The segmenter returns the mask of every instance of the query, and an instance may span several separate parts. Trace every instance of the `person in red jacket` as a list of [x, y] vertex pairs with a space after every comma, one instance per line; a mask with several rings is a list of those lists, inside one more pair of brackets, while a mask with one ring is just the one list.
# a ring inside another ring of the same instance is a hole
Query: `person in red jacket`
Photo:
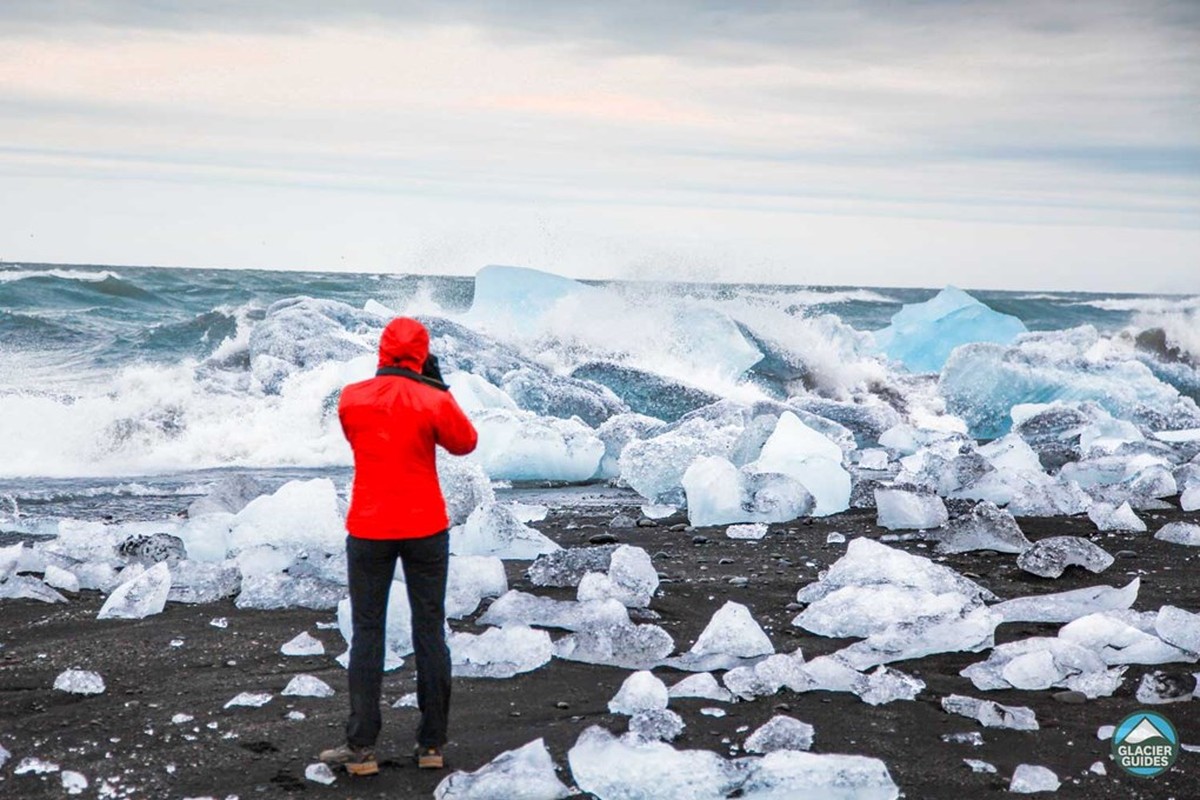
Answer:
[[347, 527], [348, 580], [353, 624], [349, 669], [350, 716], [346, 726], [346, 744], [320, 753], [324, 763], [344, 765], [352, 775], [370, 775], [379, 771], [373, 750], [381, 727], [380, 703], [385, 644], [386, 612], [397, 560], [402, 564], [411, 612], [421, 718], [417, 733], [417, 762], [421, 768], [443, 768], [442, 746], [446, 743], [451, 683], [450, 653], [445, 640], [445, 595], [448, 567], [448, 519], [436, 469], [436, 446], [464, 456], [475, 448], [478, 434], [441, 379], [435, 358], [429, 354], [429, 333], [419, 321], [397, 317], [386, 326], [380, 341], [377, 376], [344, 387], [338, 409], [342, 429], [353, 450], [355, 471]]

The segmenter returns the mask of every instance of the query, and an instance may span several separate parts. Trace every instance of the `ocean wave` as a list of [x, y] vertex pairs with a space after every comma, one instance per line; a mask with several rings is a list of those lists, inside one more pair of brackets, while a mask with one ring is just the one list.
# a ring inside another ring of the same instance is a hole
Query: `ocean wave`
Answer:
[[1189, 311], [1200, 309], [1200, 295], [1173, 298], [1169, 297], [1132, 297], [1110, 298], [1073, 302], [1068, 305], [1086, 306], [1106, 311], [1131, 312], [1150, 314], [1159, 314]]
[[121, 280], [121, 275], [108, 270], [97, 271], [54, 268], [43, 270], [11, 269], [0, 270], [0, 283], [6, 283], [38, 278], [50, 278], [91, 283], [97, 283], [112, 279]]

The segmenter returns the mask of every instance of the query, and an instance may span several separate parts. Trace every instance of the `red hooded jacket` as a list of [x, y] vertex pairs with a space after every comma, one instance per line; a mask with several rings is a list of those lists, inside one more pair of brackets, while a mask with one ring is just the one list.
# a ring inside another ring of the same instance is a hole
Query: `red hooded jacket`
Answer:
[[[343, 431], [353, 450], [355, 471], [347, 527], [351, 536], [368, 539], [408, 539], [433, 535], [448, 528], [448, 519], [436, 469], [435, 445], [440, 445], [454, 455], [467, 455], [477, 445], [477, 432], [450, 393], [401, 376], [379, 376], [346, 386], [341, 393], [338, 410]], [[388, 324], [380, 338], [379, 367], [403, 367], [420, 373], [428, 356], [429, 334], [420, 321], [399, 317]]]

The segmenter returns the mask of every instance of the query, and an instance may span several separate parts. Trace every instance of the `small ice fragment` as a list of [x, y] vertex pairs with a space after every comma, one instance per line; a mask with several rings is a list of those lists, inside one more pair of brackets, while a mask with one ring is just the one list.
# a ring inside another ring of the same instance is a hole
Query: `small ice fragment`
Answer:
[[889, 460], [887, 451], [883, 449], [874, 448], [860, 451], [858, 465], [860, 469], [877, 471], [887, 469]]
[[98, 614], [99, 619], [119, 618], [124, 619], [139, 619], [163, 612], [171, 587], [171, 576], [167, 562], [160, 562], [119, 586], [109, 595]]
[[720, 718], [726, 716], [726, 711], [723, 709], [715, 707], [706, 707], [701, 709], [700, 708], [700, 713], [711, 717]]
[[1125, 501], [1118, 507], [1105, 503], [1096, 503], [1088, 511], [1088, 515], [1099, 531], [1145, 532], [1147, 528], [1146, 524], [1136, 515], [1129, 502]]
[[845, 535], [839, 532], [834, 531], [829, 533], [825, 541], [829, 544], [837, 544], [844, 543], [846, 539]]
[[331, 630], [339, 628], [338, 623], [335, 619], [334, 621], [324, 622], [317, 622], [315, 627], [319, 630]]
[[622, 544], [612, 554], [607, 574], [589, 573], [580, 582], [577, 594], [578, 601], [599, 600], [614, 597], [628, 607], [647, 607], [659, 584], [657, 572], [648, 553], [644, 549]]
[[11, 752], [6, 749], [3, 745], [0, 745], [0, 768], [3, 768], [4, 766], [12, 756]]
[[764, 754], [781, 750], [797, 750], [806, 751], [811, 748], [814, 735], [813, 726], [785, 715], [776, 715], [747, 738], [744, 747], [747, 752]]
[[335, 692], [328, 684], [312, 675], [303, 674], [293, 677], [282, 692], [283, 696], [297, 696], [323, 698], [332, 697]]
[[1043, 766], [1020, 764], [1014, 772], [1009, 787], [1010, 792], [1027, 794], [1043, 792], [1054, 792], [1060, 788], [1060, 781], [1054, 772]]
[[1163, 526], [1155, 533], [1154, 538], [1160, 540], [1182, 545], [1195, 546], [1200, 546], [1200, 525], [1180, 521], [1176, 521]]
[[973, 772], [978, 773], [988, 773], [993, 774], [997, 772], [997, 768], [988, 762], [976, 759], [966, 758], [962, 760], [970, 767]]
[[621, 667], [628, 669], [646, 669], [661, 664], [675, 648], [674, 640], [663, 628], [650, 624], [635, 625], [631, 624], [569, 634], [554, 642], [554, 656], [565, 660]]
[[66, 670], [58, 675], [54, 683], [54, 689], [70, 693], [85, 695], [94, 695], [103, 693], [106, 687], [103, 678], [97, 673], [93, 671], [73, 670]]
[[597, 546], [566, 548], [538, 556], [526, 572], [530, 580], [536, 586], [567, 588], [577, 587], [584, 576], [590, 572], [606, 573], [610, 567], [612, 555], [620, 545], [603, 545]]
[[944, 503], [940, 497], [934, 494], [922, 494], [901, 489], [880, 487], [874, 491], [877, 511], [877, 524], [890, 530], [928, 530], [942, 527], [948, 520], [948, 513]]
[[1097, 733], [1097, 739], [1103, 741], [1110, 740], [1115, 732], [1115, 726], [1111, 725], [1103, 725], [1098, 728]]
[[727, 537], [731, 539], [758, 540], [762, 539], [767, 534], [768, 528], [767, 523], [751, 523], [730, 525], [725, 532]]
[[186, 713], [177, 713], [170, 718], [172, 723], [177, 725], [186, 723], [194, 720], [194, 716]]
[[733, 695], [729, 690], [721, 687], [711, 672], [700, 672], [687, 677], [670, 687], [669, 692], [669, 698], [700, 698], [732, 703]]
[[1177, 702], [1189, 701], [1193, 698], [1196, 685], [1195, 679], [1182, 680], [1169, 674], [1156, 671], [1144, 675], [1135, 695], [1137, 700], [1144, 705], [1156, 705]]
[[1032, 709], [1025, 707], [1006, 706], [991, 701], [981, 700], [960, 695], [950, 695], [942, 699], [942, 707], [946, 712], [976, 719], [986, 727], [1007, 728], [1018, 730], [1038, 730], [1039, 726]]
[[435, 800], [524, 800], [562, 800], [572, 795], [571, 790], [560, 781], [556, 774], [554, 763], [543, 740], [539, 738], [519, 748], [504, 752], [474, 772], [456, 771], [441, 781], [433, 792]]
[[325, 785], [330, 785], [334, 783], [336, 778], [330, 767], [323, 763], [319, 763], [308, 764], [305, 770], [305, 779]]
[[1029, 573], [1048, 578], [1059, 578], [1068, 566], [1076, 565], [1096, 574], [1110, 567], [1114, 560], [1112, 556], [1089, 540], [1074, 536], [1057, 536], [1040, 540], [1017, 558], [1017, 565]]
[[1172, 606], [1167, 605], [1160, 608], [1154, 624], [1155, 633], [1164, 641], [1181, 649], [1196, 654], [1200, 654], [1200, 615]]
[[1092, 764], [1089, 768], [1089, 772], [1101, 776], [1107, 776], [1107, 770], [1105, 766], [1102, 762], [1098, 761]]
[[270, 702], [273, 696], [269, 693], [263, 692], [241, 692], [225, 704], [224, 708], [239, 707], [260, 707], [265, 705]]
[[75, 574], [69, 571], [52, 564], [48, 564], [43, 575], [43, 580], [48, 586], [70, 592], [78, 592], [80, 589], [80, 584], [78, 579]]
[[35, 757], [26, 757], [19, 762], [14, 770], [14, 775], [35, 774], [40, 775], [58, 772], [60, 768], [58, 764], [40, 759]]
[[62, 772], [61, 776], [62, 786], [68, 795], [75, 795], [80, 794], [88, 788], [89, 783], [87, 779], [83, 774], [73, 771], [67, 770]]
[[296, 636], [281, 647], [281, 652], [288, 656], [309, 656], [322, 655], [326, 652], [323, 643], [305, 631]]
[[965, 744], [976, 747], [983, 746], [984, 742], [982, 734], [976, 731], [958, 733], [944, 734], [940, 738], [945, 742], [955, 744]]
[[404, 695], [392, 705], [393, 708], [417, 708], [418, 706], [417, 694], [415, 692], [411, 692]]
[[214, 627], [224, 629], [228, 627], [228, 622], [227, 618], [223, 617], [218, 617], [212, 619], [209, 624]]
[[303, 712], [297, 710], [293, 710], [288, 712], [285, 716], [285, 718], [291, 721], [302, 721], [306, 719], [306, 714]]
[[181, 647], [185, 644], [185, 640], [176, 638], [177, 639], [173, 639], [169, 642], [169, 646], [175, 648]]
[[1020, 554], [1033, 545], [1027, 540], [1011, 513], [1001, 509], [989, 501], [983, 501], [976, 505], [970, 513], [953, 521], [944, 531], [938, 532], [938, 553], [959, 553], [980, 550], [990, 550], [1005, 553]]
[[1002, 615], [1005, 622], [1051, 622], [1066, 623], [1092, 613], [1130, 608], [1136, 600], [1140, 587], [1140, 579], [1135, 578], [1124, 587], [1095, 586], [1061, 592], [1021, 597], [1001, 602], [990, 608]]
[[630, 715], [645, 711], [666, 709], [669, 699], [668, 690], [663, 682], [646, 669], [634, 673], [625, 680], [617, 693], [607, 705], [611, 713]]
[[450, 549], [454, 555], [477, 555], [494, 556], [504, 559], [533, 559], [539, 555], [559, 550], [559, 545], [520, 520], [510, 507], [497, 503], [484, 503], [471, 512], [463, 525], [454, 527], [450, 533]]
[[750, 610], [744, 605], [729, 600], [714, 615], [689, 652], [697, 656], [716, 655], [730, 655], [742, 658], [750, 658], [774, 653], [775, 649], [769, 638], [752, 616]]

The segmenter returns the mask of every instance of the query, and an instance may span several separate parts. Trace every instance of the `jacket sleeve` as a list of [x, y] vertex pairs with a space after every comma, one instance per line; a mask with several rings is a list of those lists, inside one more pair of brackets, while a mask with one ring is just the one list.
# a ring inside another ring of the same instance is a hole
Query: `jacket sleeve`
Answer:
[[453, 455], [467, 455], [476, 448], [478, 437], [477, 431], [449, 391], [442, 393], [444, 402], [435, 423], [435, 441]]

